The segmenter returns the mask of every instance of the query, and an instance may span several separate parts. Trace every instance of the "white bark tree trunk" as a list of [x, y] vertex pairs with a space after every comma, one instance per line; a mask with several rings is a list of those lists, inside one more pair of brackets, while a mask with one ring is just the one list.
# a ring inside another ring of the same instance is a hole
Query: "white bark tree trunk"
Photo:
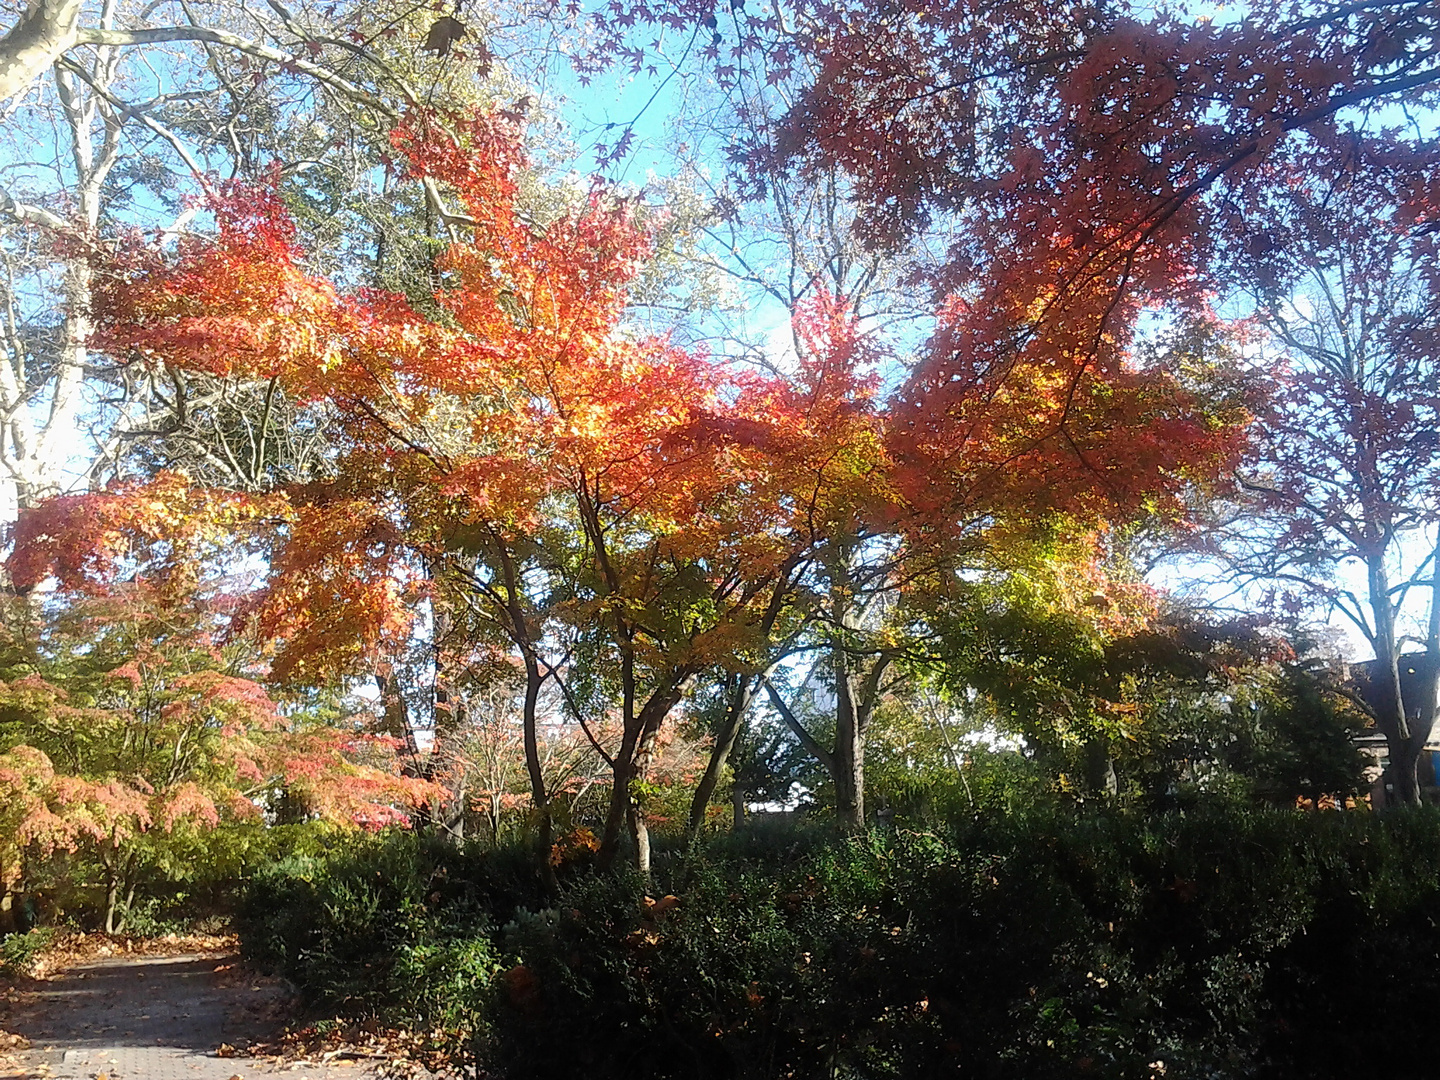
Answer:
[[0, 40], [0, 105], [8, 102], [38, 80], [65, 53], [77, 44], [82, 0], [32, 0], [21, 20]]

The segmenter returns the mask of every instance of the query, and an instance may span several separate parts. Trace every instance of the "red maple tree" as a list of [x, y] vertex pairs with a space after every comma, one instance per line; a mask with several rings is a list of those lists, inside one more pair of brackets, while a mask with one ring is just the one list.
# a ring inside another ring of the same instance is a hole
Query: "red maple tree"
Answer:
[[[520, 208], [521, 134], [510, 116], [483, 113], [466, 118], [413, 117], [392, 138], [409, 170], [454, 193], [462, 235], [436, 263], [431, 316], [394, 293], [342, 290], [310, 272], [274, 192], [233, 186], [215, 200], [216, 236], [185, 239], [173, 253], [137, 246], [97, 270], [94, 310], [102, 344], [115, 354], [225, 377], [276, 379], [292, 401], [322, 403], [336, 424], [333, 476], [259, 499], [174, 487], [213, 520], [260, 538], [267, 582], [245, 613], [252, 630], [276, 642], [274, 678], [302, 682], [373, 674], [411, 647], [417, 630], [432, 635], [435, 726], [443, 738], [477, 649], [512, 649], [526, 675], [522, 711], [532, 803], [543, 814], [549, 800], [536, 740], [541, 687], [562, 680], [577, 648], [590, 657], [618, 717], [619, 744], [602, 748], [614, 775], [600, 859], [613, 859], [626, 821], [645, 860], [644, 813], [634, 800], [662, 726], [695, 676], [715, 663], [763, 671], [765, 644], [804, 578], [885, 530], [942, 547], [981, 523], [1062, 513], [1091, 524], [1131, 512], [1173, 509], [1186, 486], [1214, 474], [1236, 451], [1242, 414], [1207, 414], [1208, 402], [1168, 376], [1133, 363], [1126, 333], [1094, 340], [1078, 315], [1067, 339], [1035, 331], [1048, 303], [1033, 275], [999, 274], [985, 303], [948, 302], [936, 338], [897, 401], [884, 408], [869, 375], [873, 347], [845, 307], [824, 299], [799, 314], [800, 369], [793, 379], [755, 377], [625, 327], [627, 287], [649, 253], [648, 233], [630, 202], [596, 187], [541, 226]], [[141, 490], [82, 498], [50, 509], [88, 539], [69, 542], [66, 528], [32, 523], [14, 563], [29, 581], [51, 568], [90, 574], [88, 558], [129, 541], [105, 516], [126, 507], [143, 534], [145, 495]], [[863, 735], [865, 705], [856, 698], [850, 744]]]

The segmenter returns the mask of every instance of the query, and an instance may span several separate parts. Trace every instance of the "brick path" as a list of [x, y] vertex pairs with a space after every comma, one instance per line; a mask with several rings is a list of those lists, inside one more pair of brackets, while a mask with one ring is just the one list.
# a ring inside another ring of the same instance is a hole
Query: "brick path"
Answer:
[[193, 956], [114, 958], [76, 967], [42, 984], [23, 1009], [6, 1024], [29, 1039], [33, 1048], [21, 1058], [36, 1080], [248, 1080], [277, 1074], [295, 1080], [335, 1080], [342, 1077], [372, 1079], [376, 1074], [362, 1062], [351, 1061], [275, 1066], [251, 1059], [214, 1056], [221, 1043], [239, 1047], [273, 1034], [284, 1002], [283, 992], [273, 985], [251, 981], [219, 958]]

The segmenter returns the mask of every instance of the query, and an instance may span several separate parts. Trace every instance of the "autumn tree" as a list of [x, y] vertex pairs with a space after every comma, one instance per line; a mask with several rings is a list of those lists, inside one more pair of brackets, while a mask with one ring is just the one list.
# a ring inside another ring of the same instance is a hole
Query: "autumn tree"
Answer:
[[[753, 656], [731, 688], [730, 707], [717, 733], [714, 756], [691, 807], [692, 828], [701, 821], [717, 769], [741, 732], [743, 715], [757, 696], [776, 702], [802, 745], [831, 776], [838, 794], [837, 814], [844, 828], [864, 828], [863, 771], [865, 730], [893, 650], [869, 640], [890, 581], [896, 544], [888, 525], [895, 515], [890, 464], [883, 442], [884, 412], [878, 393], [879, 350], [846, 304], [824, 292], [798, 306], [794, 320], [798, 365], [790, 379], [765, 381], [740, 402], [753, 415], [767, 418], [769, 427], [762, 432], [775, 472], [774, 507], [785, 514], [783, 536], [788, 549], [783, 589], [771, 592], [762, 622], [766, 647]], [[779, 699], [772, 677], [778, 665], [823, 655], [835, 690], [834, 744], [822, 747]]]
[[[489, 120], [412, 119], [397, 130], [396, 153], [437, 200], [446, 188], [468, 212], [445, 219], [457, 234], [425, 302], [376, 293], [353, 296], [305, 271], [278, 202], [234, 189], [219, 200], [220, 244], [183, 243], [176, 259], [136, 252], [98, 291], [105, 347], [174, 370], [278, 380], [288, 398], [331, 408], [345, 434], [333, 477], [292, 494], [301, 501], [280, 549], [264, 625], [289, 643], [277, 669], [286, 677], [347, 670], [406, 639], [409, 608], [427, 606], [438, 642], [472, 613], [516, 651], [526, 669], [529, 730], [542, 684], [560, 676], [557, 627], [578, 627], [591, 654], [611, 656], [612, 690], [624, 719], [604, 855], [612, 859], [623, 817], [644, 841], [625, 789], [644, 770], [645, 745], [699, 673], [808, 571], [829, 595], [841, 734], [846, 817], [863, 822], [857, 737], [867, 710], [850, 689], [882, 677], [894, 650], [855, 647], [859, 621], [849, 610], [858, 559], [903, 550], [983, 552], [996, 518], [1069, 514], [1085, 527], [1128, 514], [1177, 515], [1187, 494], [1234, 454], [1242, 413], [1183, 375], [1137, 364], [1130, 343], [1142, 315], [1186, 283], [1181, 257], [1158, 259], [1117, 305], [1105, 299], [1113, 277], [1095, 276], [1075, 304], [1015, 248], [987, 269], [984, 289], [948, 282], [936, 333], [883, 421], [861, 393], [804, 385], [798, 396], [779, 379], [743, 380], [657, 340], [621, 336], [626, 289], [647, 248], [625, 205], [600, 191], [551, 220], [521, 221], [515, 202], [521, 158], [493, 114]], [[829, 402], [831, 442], [785, 431], [824, 420], [805, 405], [805, 394]], [[543, 817], [545, 794], [529, 738], [532, 796]], [[855, 472], [854, 491], [828, 491], [835, 469]], [[826, 313], [840, 339], [858, 332]], [[358, 594], [332, 588], [335, 580], [358, 583]], [[444, 693], [437, 650], [435, 704]]]
[[[454, 192], [469, 211], [471, 235], [450, 249], [434, 301], [445, 321], [430, 321], [394, 294], [346, 295], [302, 270], [290, 228], [273, 196], [240, 191], [220, 209], [220, 240], [183, 245], [177, 260], [150, 254], [114, 267], [97, 305], [110, 349], [134, 350], [153, 363], [280, 378], [293, 397], [329, 403], [344, 428], [334, 480], [291, 491], [292, 514], [271, 558], [271, 582], [255, 624], [282, 642], [275, 672], [290, 680], [361, 674], [382, 653], [402, 648], [419, 606], [457, 627], [474, 618], [516, 654], [525, 672], [523, 718], [532, 802], [543, 820], [548, 794], [538, 760], [537, 709], [542, 686], [561, 675], [555, 650], [563, 625], [579, 628], [596, 655], [608, 656], [620, 730], [602, 858], [613, 858], [626, 819], [644, 855], [644, 821], [632, 802], [631, 783], [643, 778], [653, 743], [691, 678], [750, 633], [751, 611], [787, 572], [787, 548], [778, 540], [789, 519], [771, 512], [776, 491], [742, 403], [765, 398], [763, 390], [734, 385], [724, 369], [655, 339], [632, 339], [620, 332], [625, 285], [645, 256], [646, 236], [625, 204], [600, 191], [541, 229], [520, 219], [514, 203], [522, 155], [513, 121], [493, 113], [454, 123], [454, 133], [421, 118], [396, 132], [397, 151]], [[447, 675], [436, 671], [437, 705]]]
[[327, 9], [279, 4], [257, 8], [204, 0], [200, 3], [19, 5], [4, 20], [10, 31], [0, 42], [7, 121], [0, 143], [11, 162], [0, 199], [0, 293], [11, 314], [1, 331], [0, 397], [7, 417], [0, 439], [0, 477], [11, 501], [25, 507], [52, 493], [162, 465], [192, 469], [217, 481], [253, 486], [314, 467], [316, 438], [290, 439], [295, 403], [280, 398], [274, 385], [227, 386], [196, 373], [158, 371], [91, 351], [86, 251], [133, 227], [182, 232], [200, 210], [194, 202], [217, 177], [258, 179], [276, 173], [330, 271], [397, 284], [407, 277], [429, 282], [430, 262], [454, 227], [435, 188], [407, 188], [386, 165], [389, 128], [407, 106], [514, 102], [526, 94], [500, 56], [524, 50], [530, 10], [496, 11], [469, 27], [458, 18], [371, 4]]
[[82, 850], [101, 867], [105, 929], [118, 932], [134, 902], [142, 870], [183, 838], [262, 821], [283, 802], [300, 817], [373, 828], [406, 821], [415, 804], [429, 796], [428, 786], [396, 775], [393, 744], [352, 723], [330, 724], [298, 702], [275, 701], [263, 686], [266, 655], [255, 640], [225, 634], [245, 590], [243, 570], [221, 575], [205, 568], [222, 540], [236, 559], [242, 554], [234, 545], [258, 514], [274, 509], [191, 495], [173, 478], [162, 478], [142, 490], [54, 499], [23, 515], [7, 570], [22, 591], [53, 577], [57, 588], [42, 600], [10, 599], [0, 631], [0, 735], [6, 796], [4, 884], [7, 893], [21, 885], [25, 866], [58, 850]]
[[[1205, 279], [1237, 205], [1253, 204], [1274, 180], [1270, 162], [1300, 147], [1315, 147], [1320, 170], [1339, 170], [1351, 131], [1378, 133], [1384, 104], [1416, 110], [1433, 101], [1439, 73], [1433, 63], [1434, 14], [1424, 5], [1404, 1], [1353, 7], [1250, 5], [1241, 19], [1217, 20], [1202, 12], [1079, 4], [1060, 8], [1023, 2], [994, 8], [947, 2], [914, 12], [882, 4], [797, 3], [767, 12], [722, 11], [702, 2], [677, 12], [636, 4], [595, 17], [612, 48], [635, 18], [667, 25], [709, 19], [715, 31], [708, 57], [719, 78], [739, 54], [789, 92], [791, 111], [730, 155], [738, 174], [764, 177], [779, 159], [806, 174], [824, 174], [837, 161], [853, 181], [861, 234], [877, 247], [936, 226], [953, 240], [936, 278], [945, 292], [995, 281], [1001, 295], [1023, 289], [1063, 335], [1074, 324], [1095, 345], [1123, 330], [1126, 298], [1174, 290], [1178, 273]], [[1419, 200], [1433, 171], [1424, 122], [1386, 131], [1392, 167]]]
[[[728, 148], [737, 188], [758, 197], [778, 182], [815, 183], [838, 163], [849, 177], [856, 233], [881, 252], [919, 235], [946, 249], [916, 270], [944, 300], [940, 335], [922, 357], [901, 399], [918, 413], [900, 424], [907, 448], [941, 465], [963, 446], [1002, 461], [1042, 434], [1084, 474], [1181, 463], [1184, 443], [1207, 438], [1204, 426], [1180, 433], [1175, 406], [1150, 398], [1150, 416], [1131, 430], [1178, 436], [1168, 447], [1144, 437], [1111, 463], [1085, 446], [1089, 431], [1124, 428], [1149, 377], [1128, 360], [1139, 320], [1159, 312], [1204, 319], [1230, 253], [1230, 241], [1264, 243], [1248, 231], [1303, 157], [1312, 178], [1343, 173], [1355, 132], [1375, 133], [1409, 213], [1426, 215], [1434, 163], [1423, 123], [1377, 133], [1381, 104], [1422, 107], [1437, 87], [1432, 58], [1433, 12], [1412, 2], [1366, 5], [1364, 9], [1259, 5], [1232, 22], [1181, 11], [1153, 12], [1084, 4], [1060, 9], [1023, 3], [999, 8], [953, 3], [910, 12], [887, 5], [796, 3], [760, 13], [699, 2], [675, 10], [637, 3], [597, 12], [595, 65], [645, 54], [627, 27], [652, 22], [671, 34], [704, 26], [696, 51], [718, 81], [739, 86], [749, 77], [786, 90], [791, 110]], [[982, 430], [944, 398], [1014, 377], [1019, 388], [1058, 379], [1047, 424]], [[1120, 426], [1087, 411], [1086, 398]], [[737, 94], [737, 114], [753, 99]]]
[[[886, 697], [916, 664], [945, 663], [945, 627], [975, 614], [976, 584], [986, 582], [998, 607], [1034, 614], [1029, 590], [1042, 581], [1047, 615], [1059, 632], [1101, 644], [1121, 628], [1142, 626], [1150, 610], [1147, 592], [1105, 566], [1108, 530], [1128, 521], [1166, 530], [1188, 513], [1187, 501], [1221, 473], [1243, 443], [1244, 397], [1207, 361], [1166, 354], [1143, 370], [1130, 353], [1109, 355], [1110, 376], [1086, 375], [1075, 385], [1056, 362], [1014, 358], [994, 324], [1001, 315], [949, 309], [906, 387], [882, 405], [854, 373], [874, 369], [879, 353], [844, 305], [824, 300], [805, 307], [796, 323], [802, 362], [793, 395], [824, 422], [805, 453], [791, 453], [793, 492], [805, 492], [809, 550], [796, 593], [804, 616], [789, 651], [809, 658], [788, 663], [810, 673], [790, 698], [772, 677], [763, 682], [766, 700], [830, 778], [841, 823], [863, 829], [865, 731]], [[1104, 723], [1076, 722], [1068, 739], [1089, 744], [1104, 769], [1110, 760]], [[1055, 719], [1041, 688], [1058, 686], [1041, 678], [1031, 683], [1032, 724]], [[825, 701], [824, 742], [808, 727], [802, 700]], [[763, 411], [781, 417], [788, 407], [779, 399]], [[974, 644], [960, 635], [954, 648]]]

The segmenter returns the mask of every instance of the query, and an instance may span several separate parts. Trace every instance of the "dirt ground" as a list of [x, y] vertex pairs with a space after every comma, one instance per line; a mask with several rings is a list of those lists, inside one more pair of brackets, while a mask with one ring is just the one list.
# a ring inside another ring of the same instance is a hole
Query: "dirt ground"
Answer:
[[[293, 1001], [283, 983], [250, 973], [234, 956], [213, 951], [172, 955], [124, 955], [95, 958], [59, 968], [38, 979], [23, 980], [5, 989], [0, 1006], [0, 1076], [55, 1080], [242, 1080], [278, 1074], [300, 1080], [333, 1080], [340, 1077], [377, 1077], [391, 1071], [384, 1055], [352, 1047], [273, 1054], [284, 1022], [294, 1015]], [[254, 1047], [264, 1056], [245, 1056]]]

